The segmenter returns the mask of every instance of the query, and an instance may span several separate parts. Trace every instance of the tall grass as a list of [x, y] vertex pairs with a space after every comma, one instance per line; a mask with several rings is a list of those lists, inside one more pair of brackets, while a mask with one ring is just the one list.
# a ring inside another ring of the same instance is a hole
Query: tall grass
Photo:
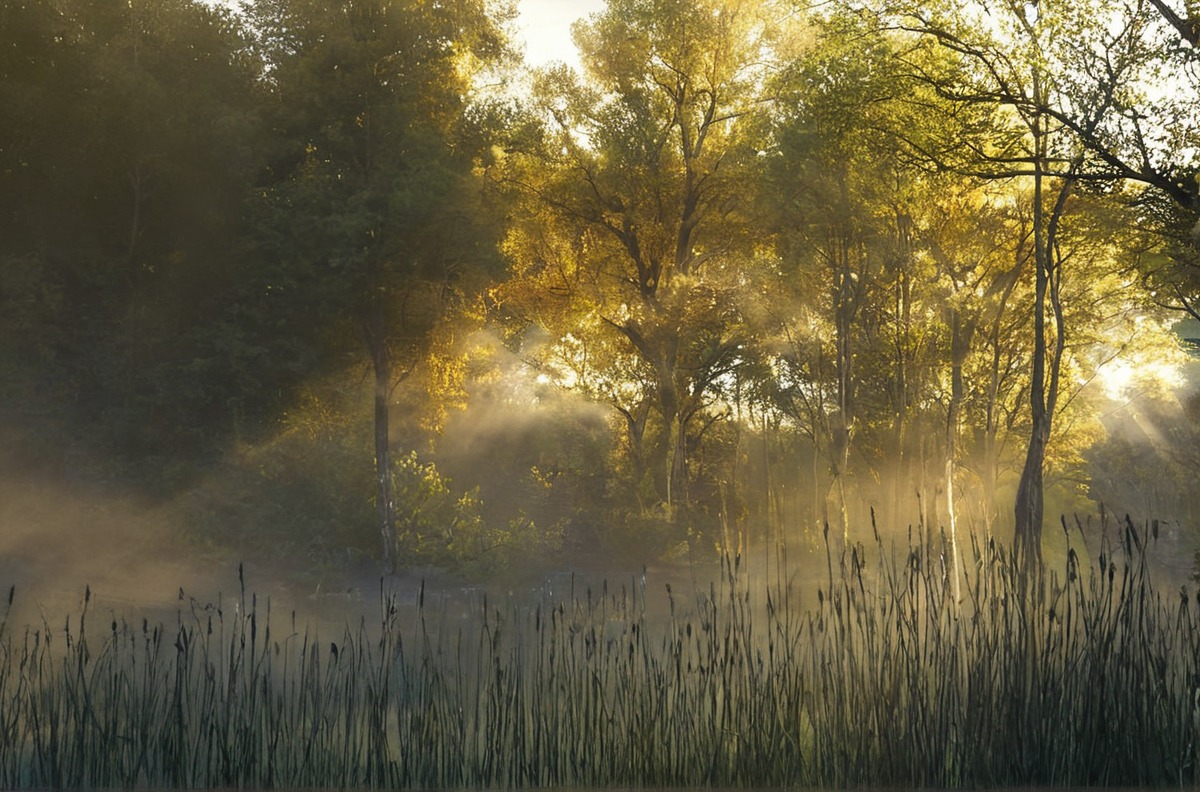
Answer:
[[965, 555], [963, 602], [953, 601], [949, 562], [937, 547], [856, 546], [826, 553], [827, 577], [808, 604], [780, 560], [767, 586], [750, 578], [738, 557], [725, 558], [719, 579], [700, 592], [648, 592], [642, 580], [544, 597], [532, 606], [479, 601], [465, 618], [418, 596], [413, 606], [381, 591], [378, 621], [359, 621], [329, 638], [297, 627], [295, 614], [281, 619], [244, 589], [234, 601], [182, 607], [172, 626], [96, 621], [87, 604], [60, 628], [44, 623], [19, 629], [0, 622], [0, 787], [230, 787], [823, 786], [1189, 785], [1197, 781], [1200, 669], [1199, 601], [1152, 586], [1137, 531], [1129, 524], [1087, 564], [1072, 547], [1062, 567], [1028, 580], [995, 545], [975, 543]]

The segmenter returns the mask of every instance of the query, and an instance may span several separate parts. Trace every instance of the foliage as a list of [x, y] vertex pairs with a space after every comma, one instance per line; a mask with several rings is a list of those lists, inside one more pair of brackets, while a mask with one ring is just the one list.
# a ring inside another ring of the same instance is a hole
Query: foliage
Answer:
[[375, 554], [374, 532], [370, 531], [372, 480], [369, 464], [369, 425], [361, 406], [369, 397], [362, 387], [362, 375], [341, 373], [324, 381], [313, 381], [303, 389], [273, 432], [240, 445], [226, 460], [210, 466], [207, 475], [178, 500], [175, 512], [190, 529], [193, 542], [250, 564], [279, 565], [307, 571], [317, 578], [343, 567], [356, 565]]
[[728, 381], [743, 364], [747, 335], [737, 293], [744, 274], [758, 265], [749, 214], [753, 145], [747, 134], [763, 100], [761, 61], [777, 28], [770, 4], [716, 1], [693, 4], [619, 1], [575, 29], [585, 67], [582, 75], [560, 68], [535, 75], [531, 111], [542, 131], [531, 144], [511, 152], [502, 177], [515, 195], [519, 212], [504, 247], [514, 261], [513, 278], [501, 290], [502, 307], [513, 322], [533, 323], [548, 336], [538, 353], [564, 386], [608, 404], [624, 436], [627, 498], [644, 512], [680, 513], [703, 501], [691, 462], [703, 444], [703, 427], [722, 412], [717, 405]]
[[258, 132], [252, 109], [258, 103], [257, 64], [248, 53], [245, 33], [228, 13], [185, 1], [106, 3], [34, 1], [5, 5], [0, 15], [5, 45], [0, 60], [0, 102], [7, 109], [0, 124], [0, 271], [0, 304], [4, 309], [0, 344], [8, 390], [4, 412], [12, 419], [55, 438], [45, 453], [75, 438], [148, 473], [173, 456], [212, 453], [245, 413], [274, 405], [271, 399], [246, 387], [254, 381], [245, 368], [256, 352], [240, 330], [223, 322], [236, 281], [238, 260], [228, 250], [241, 225], [236, 208], [257, 163]]
[[421, 463], [415, 451], [393, 462], [394, 492], [397, 504], [398, 529], [397, 534], [398, 554], [406, 563], [431, 564], [475, 576], [500, 573], [517, 566], [536, 565], [539, 554], [548, 557], [559, 549], [562, 531], [541, 529], [526, 515], [517, 515], [504, 524], [497, 525], [496, 515], [488, 513], [477, 488], [461, 493], [454, 492], [450, 480], [441, 474], [434, 463]]
[[[205, 543], [343, 564], [433, 564], [484, 575], [530, 558], [662, 556], [802, 534], [809, 544], [831, 524], [849, 544], [854, 525], [948, 530], [992, 537], [1012, 526], [1011, 492], [1043, 476], [1051, 508], [1073, 509], [1109, 495], [1129, 504], [1127, 457], [1147, 450], [1108, 422], [1107, 371], [1134, 364], [1168, 382], [1175, 363], [1151, 363], [1175, 343], [1158, 327], [1164, 307], [1196, 311], [1197, 145], [1195, 8], [1164, 3], [939, 1], [934, 3], [835, 3], [802, 10], [774, 0], [614, 0], [574, 28], [582, 67], [521, 71], [509, 44], [514, 8], [491, 0], [250, 0], [236, 12], [189, 0], [29, 0], [0, 7], [0, 177], [0, 430], [30, 467], [183, 500], [186, 532]], [[1146, 460], [1188, 444], [1194, 419], [1162, 385], [1153, 420], [1166, 438]], [[1163, 468], [1186, 482], [1187, 454]]]

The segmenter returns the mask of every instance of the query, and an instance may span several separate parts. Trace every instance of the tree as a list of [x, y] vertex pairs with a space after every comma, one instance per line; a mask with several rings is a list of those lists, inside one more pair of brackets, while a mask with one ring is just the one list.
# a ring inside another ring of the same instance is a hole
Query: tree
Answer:
[[646, 477], [632, 484], [646, 506], [670, 511], [690, 504], [688, 456], [704, 430], [698, 418], [711, 407], [724, 379], [741, 364], [744, 341], [735, 293], [742, 268], [753, 265], [754, 243], [747, 213], [751, 203], [746, 175], [754, 151], [744, 138], [751, 117], [763, 106], [761, 64], [774, 26], [764, 3], [733, 0], [611, 0], [606, 9], [575, 29], [584, 67], [583, 78], [562, 67], [540, 73], [535, 80], [533, 113], [545, 121], [541, 134], [511, 152], [506, 179], [524, 201], [507, 245], [515, 277], [502, 291], [516, 320], [540, 324], [548, 339], [546, 349], [569, 357], [575, 341], [606, 350], [587, 364], [608, 360], [616, 367], [587, 378], [603, 389], [625, 425], [634, 473]]
[[280, 132], [280, 147], [263, 186], [257, 252], [275, 266], [264, 287], [281, 292], [286, 305], [308, 304], [328, 349], [347, 349], [356, 337], [368, 356], [374, 380], [374, 439], [377, 519], [386, 565], [395, 568], [398, 550], [392, 484], [389, 409], [392, 388], [416, 364], [416, 353], [443, 307], [450, 285], [468, 268], [488, 255], [486, 233], [476, 232], [470, 184], [486, 141], [470, 108], [475, 79], [484, 69], [508, 56], [501, 17], [483, 0], [439, 4], [393, 0], [345, 0], [333, 3], [298, 0], [260, 0], [248, 6], [269, 70], [273, 127]]

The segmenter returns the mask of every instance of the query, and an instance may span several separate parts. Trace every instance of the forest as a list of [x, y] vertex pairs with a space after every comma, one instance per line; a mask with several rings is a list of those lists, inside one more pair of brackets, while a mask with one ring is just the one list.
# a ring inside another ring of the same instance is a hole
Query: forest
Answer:
[[959, 545], [993, 540], [1036, 564], [1059, 525], [1103, 510], [1172, 536], [1189, 556], [1199, 540], [1200, 398], [1196, 341], [1200, 325], [1200, 7], [1194, 0], [614, 0], [573, 27], [580, 66], [527, 67], [515, 40], [515, 7], [500, 0], [245, 0], [232, 9], [191, 0], [7, 0], [0, 16], [0, 476], [37, 477], [68, 493], [121, 492], [161, 505], [174, 530], [200, 550], [252, 560], [288, 556], [307, 566], [432, 567], [470, 576], [613, 560], [670, 561], [770, 543], [854, 542], [873, 531]]

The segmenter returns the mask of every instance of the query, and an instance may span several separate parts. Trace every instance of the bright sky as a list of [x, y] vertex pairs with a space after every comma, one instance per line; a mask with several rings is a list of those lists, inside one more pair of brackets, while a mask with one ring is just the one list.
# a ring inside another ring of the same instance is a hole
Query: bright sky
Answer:
[[519, 11], [518, 25], [526, 43], [526, 59], [531, 66], [541, 66], [553, 61], [564, 61], [575, 66], [578, 62], [575, 48], [570, 35], [571, 24], [576, 20], [602, 9], [604, 0], [518, 0], [517, 4]]

